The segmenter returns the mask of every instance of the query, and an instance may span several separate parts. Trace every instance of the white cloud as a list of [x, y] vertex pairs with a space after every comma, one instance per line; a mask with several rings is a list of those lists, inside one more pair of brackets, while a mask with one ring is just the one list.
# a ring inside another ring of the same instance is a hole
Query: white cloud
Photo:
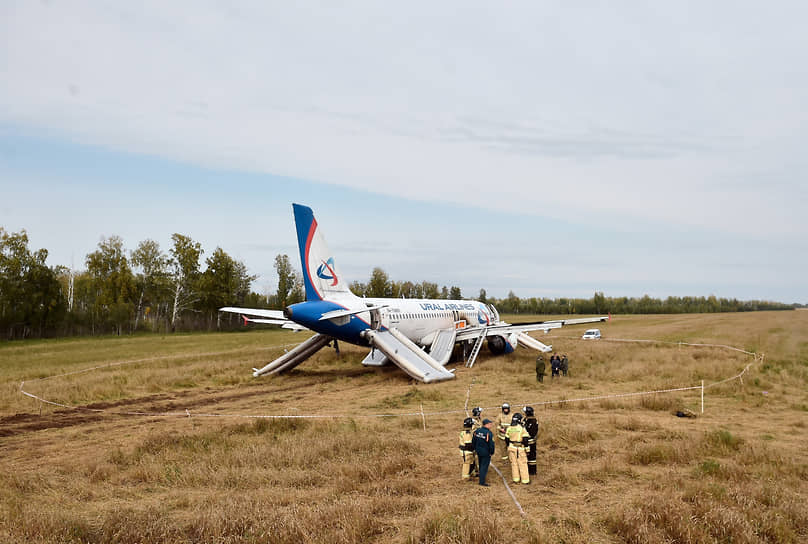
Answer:
[[596, 4], [555, 6], [478, 3], [270, 3], [156, 2], [137, 4], [50, 1], [5, 3], [0, 8], [0, 121], [85, 143], [211, 166], [272, 173], [410, 198], [556, 217], [575, 216], [578, 223], [608, 224], [629, 231], [639, 222], [658, 222], [676, 229], [701, 228], [761, 239], [773, 237], [801, 242], [808, 225], [804, 212], [806, 159], [803, 149], [808, 137], [808, 44], [802, 26], [807, 8], [801, 3], [761, 11], [759, 4], [685, 2], [661, 6]]

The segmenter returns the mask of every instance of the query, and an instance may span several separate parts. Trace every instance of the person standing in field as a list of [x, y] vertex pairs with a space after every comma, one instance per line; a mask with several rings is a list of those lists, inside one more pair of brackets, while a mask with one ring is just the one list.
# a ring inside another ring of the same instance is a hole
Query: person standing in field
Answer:
[[463, 480], [469, 480], [475, 469], [475, 454], [473, 444], [472, 446], [473, 437], [472, 430], [473, 420], [471, 417], [464, 419], [463, 428], [459, 436], [459, 448], [461, 452], [463, 462], [461, 475]]
[[527, 452], [528, 475], [537, 475], [537, 444], [536, 440], [539, 429], [539, 424], [534, 414], [534, 409], [530, 405], [523, 408], [524, 416], [524, 427], [529, 436]]
[[513, 415], [511, 424], [507, 430], [508, 456], [511, 466], [513, 481], [518, 483], [529, 484], [530, 480], [528, 469], [527, 454], [527, 447], [529, 440], [529, 436], [522, 424], [522, 417], [519, 412]]
[[479, 464], [479, 485], [484, 486], [490, 486], [486, 482], [486, 478], [491, 459], [495, 451], [494, 435], [491, 430], [493, 423], [490, 419], [484, 419], [480, 428], [473, 432], [473, 444]]
[[[497, 421], [498, 433], [499, 439], [505, 442], [507, 430], [511, 422], [512, 417], [510, 413], [510, 405], [507, 403], [503, 403], [501, 407], [501, 412], [498, 416]], [[501, 458], [504, 460], [508, 459], [506, 449], [505, 455]]]
[[546, 368], [544, 357], [541, 353], [536, 360], [536, 377], [537, 381], [543, 383], [543, 379], [545, 374]]
[[476, 407], [472, 409], [472, 420], [473, 418], [472, 432], [481, 427], [481, 422], [480, 418], [482, 411], [482, 407]]
[[550, 360], [551, 366], [551, 378], [555, 378], [555, 377], [560, 375], [560, 357], [554, 353]]
[[568, 359], [566, 354], [564, 354], [561, 359], [560, 364], [560, 369], [562, 373], [563, 376], [567, 376], [568, 370]]

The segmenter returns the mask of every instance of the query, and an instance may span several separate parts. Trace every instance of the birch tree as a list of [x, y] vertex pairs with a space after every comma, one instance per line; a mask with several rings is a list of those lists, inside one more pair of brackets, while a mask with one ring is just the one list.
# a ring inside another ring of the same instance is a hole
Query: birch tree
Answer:
[[160, 250], [159, 243], [151, 239], [147, 239], [140, 242], [135, 250], [131, 252], [131, 261], [133, 266], [140, 268], [142, 272], [137, 279], [139, 294], [135, 316], [134, 330], [137, 330], [140, 318], [143, 313], [144, 301], [155, 303], [159, 306], [160, 300], [160, 287], [164, 285], [167, 277], [167, 269], [170, 258]]
[[199, 266], [199, 259], [203, 252], [201, 244], [184, 235], [173, 233], [172, 238], [173, 246], [170, 250], [171, 258], [170, 265], [172, 269], [173, 291], [173, 300], [170, 324], [173, 332], [176, 328], [177, 319], [182, 312], [192, 308], [194, 303], [199, 299], [196, 289], [200, 275]]

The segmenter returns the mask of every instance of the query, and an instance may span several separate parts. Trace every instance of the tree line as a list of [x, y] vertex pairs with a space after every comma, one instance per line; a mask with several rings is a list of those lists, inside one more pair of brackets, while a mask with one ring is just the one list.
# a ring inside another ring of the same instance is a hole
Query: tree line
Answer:
[[[46, 265], [47, 249], [30, 250], [27, 232], [11, 233], [0, 227], [0, 339], [83, 335], [130, 334], [136, 331], [168, 332], [235, 328], [241, 324], [233, 314], [220, 315], [218, 308], [225, 306], [280, 309], [305, 299], [300, 273], [293, 268], [287, 255], [277, 255], [274, 264], [278, 277], [277, 290], [273, 293], [256, 294], [250, 287], [256, 276], [249, 274], [246, 266], [218, 247], [202, 261], [205, 252], [200, 243], [183, 234], [173, 233], [171, 246], [166, 252], [153, 240], [140, 241], [134, 250], [127, 250], [119, 236], [103, 237], [95, 250], [86, 256], [83, 269], [77, 272], [60, 265], [51, 267]], [[764, 301], [743, 301], [713, 297], [669, 297], [663, 300], [649, 297], [607, 297], [599, 291], [591, 299], [571, 298], [520, 298], [511, 291], [504, 299], [488, 297], [482, 288], [476, 300], [495, 305], [501, 313], [546, 314], [597, 314], [726, 312], [793, 309], [801, 306]], [[373, 268], [368, 282], [352, 282], [349, 288], [358, 296], [370, 297], [463, 299], [460, 287], [441, 286], [432, 282], [392, 281], [381, 267]]]
[[218, 308], [227, 305], [256, 305], [258, 296], [249, 289], [255, 277], [249, 274], [245, 265], [218, 247], [204, 260], [205, 268], [200, 267], [204, 251], [200, 244], [188, 236], [177, 233], [172, 234], [172, 247], [166, 252], [153, 240], [144, 240], [132, 251], [125, 250], [121, 237], [115, 236], [101, 239], [96, 250], [86, 256], [83, 270], [76, 272], [63, 266], [48, 267], [45, 263], [48, 253], [46, 249], [30, 250], [26, 231], [11, 234], [0, 226], [0, 334], [7, 339], [36, 337], [111, 334], [128, 334], [138, 330], [161, 332], [208, 329], [218, 327]]
[[[488, 297], [485, 289], [480, 289], [476, 300], [494, 305], [500, 313], [545, 315], [598, 314], [660, 314], [737, 312], [775, 310], [790, 310], [806, 306], [798, 304], [788, 304], [766, 301], [741, 301], [737, 299], [718, 298], [714, 296], [652, 298], [647, 295], [640, 297], [607, 297], [601, 292], [596, 292], [592, 298], [520, 298], [511, 290], [505, 298]], [[356, 295], [371, 297], [462, 299], [461, 289], [455, 286], [438, 288], [437, 284], [424, 281], [419, 283], [391, 281], [383, 269], [376, 267], [367, 283], [352, 282], [350, 288]]]

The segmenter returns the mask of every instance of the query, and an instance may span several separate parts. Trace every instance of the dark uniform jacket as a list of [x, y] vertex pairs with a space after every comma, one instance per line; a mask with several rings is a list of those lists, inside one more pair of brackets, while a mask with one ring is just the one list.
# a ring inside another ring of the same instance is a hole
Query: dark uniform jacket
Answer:
[[481, 427], [474, 431], [472, 442], [478, 456], [484, 457], [493, 455], [495, 451], [495, 443], [493, 433], [487, 427]]
[[535, 439], [539, 431], [539, 423], [535, 417], [527, 417], [524, 424], [525, 428], [530, 436], [531, 443], [535, 443]]

